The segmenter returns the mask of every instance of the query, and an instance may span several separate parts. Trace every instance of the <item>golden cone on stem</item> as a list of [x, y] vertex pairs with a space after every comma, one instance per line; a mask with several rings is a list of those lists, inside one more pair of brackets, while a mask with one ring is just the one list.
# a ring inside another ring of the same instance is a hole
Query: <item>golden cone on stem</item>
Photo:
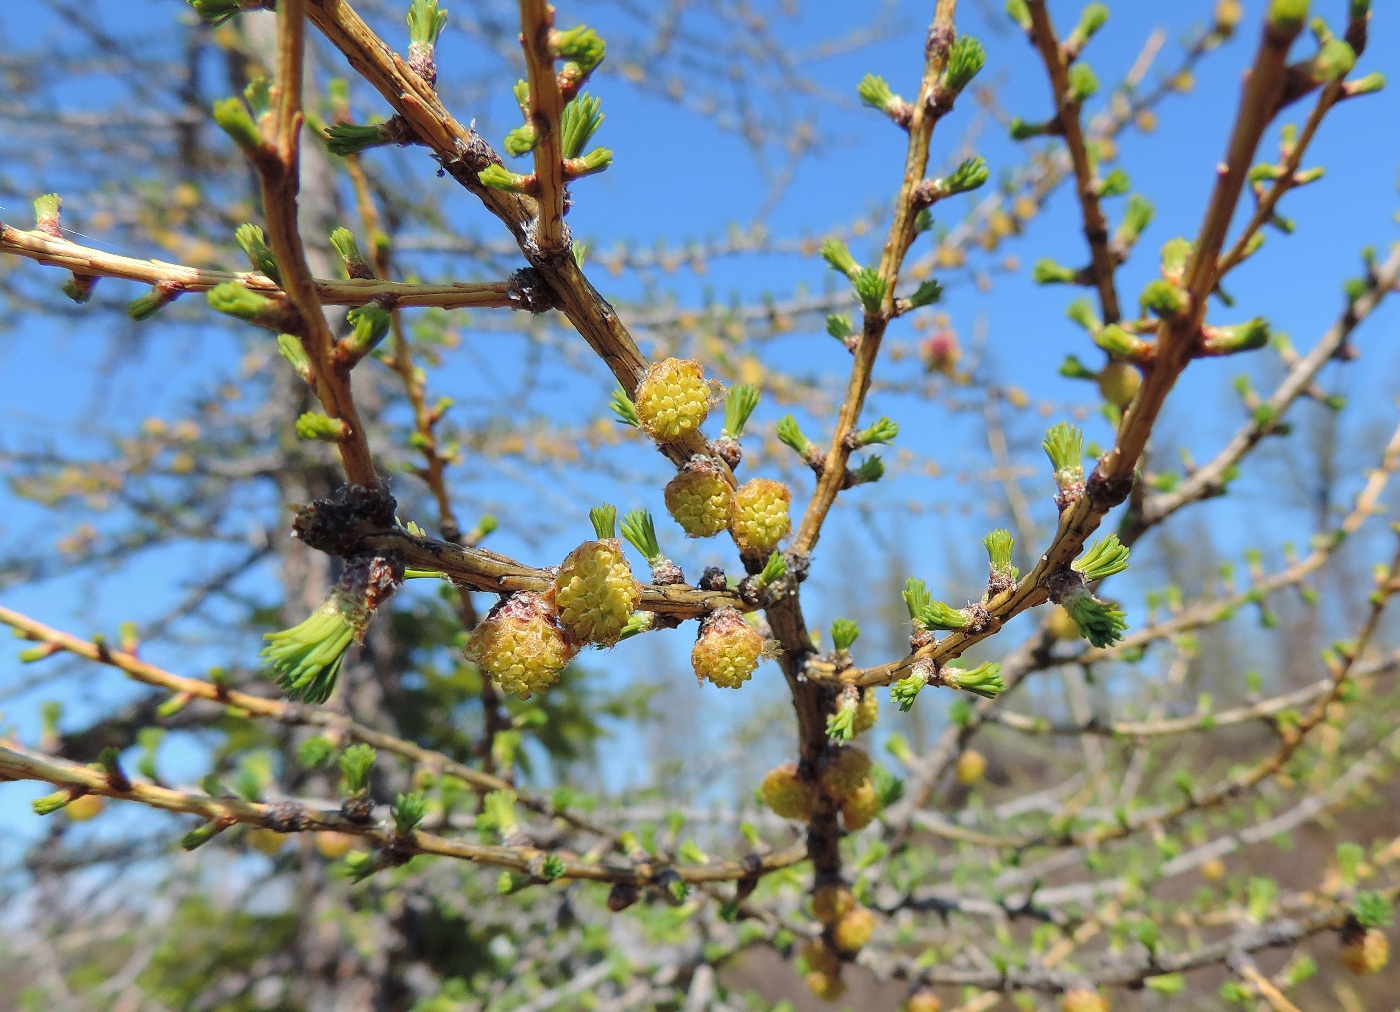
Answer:
[[697, 361], [668, 358], [654, 364], [637, 387], [634, 402], [639, 424], [646, 433], [661, 442], [676, 442], [703, 425], [708, 413], [711, 390], [705, 380], [701, 365]]
[[688, 536], [697, 538], [710, 537], [725, 529], [728, 524], [734, 500], [734, 491], [718, 463], [709, 458], [697, 455], [665, 486], [664, 495], [667, 511]]
[[585, 542], [569, 554], [561, 565], [553, 583], [554, 600], [560, 626], [568, 636], [576, 642], [610, 646], [616, 643], [640, 600], [640, 588], [633, 575], [618, 538]]
[[558, 626], [554, 610], [544, 596], [533, 592], [519, 592], [500, 605], [471, 631], [464, 650], [466, 657], [480, 666], [485, 674], [500, 684], [504, 691], [525, 698], [545, 690], [554, 684], [563, 668], [574, 655], [576, 647], [570, 644]]
[[766, 554], [775, 549], [791, 528], [789, 512], [791, 493], [782, 483], [771, 479], [756, 478], [741, 486], [734, 495], [729, 528], [736, 544], [743, 553]]
[[761, 660], [764, 648], [764, 639], [735, 608], [726, 607], [717, 610], [703, 620], [692, 653], [692, 666], [699, 680], [708, 681], [721, 688], [737, 688], [750, 678]]

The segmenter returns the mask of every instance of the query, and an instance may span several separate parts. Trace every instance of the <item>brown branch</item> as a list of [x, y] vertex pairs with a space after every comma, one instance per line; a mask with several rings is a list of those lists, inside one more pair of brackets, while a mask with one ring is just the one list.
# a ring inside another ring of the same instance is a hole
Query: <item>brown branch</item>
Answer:
[[[179, 697], [204, 700], [237, 708], [250, 716], [271, 719], [286, 724], [329, 729], [342, 736], [457, 778], [480, 792], [513, 789], [507, 781], [475, 769], [437, 752], [350, 720], [345, 714], [329, 708], [263, 697], [204, 680], [177, 675], [129, 653], [97, 644], [52, 628], [11, 609], [0, 607], [0, 621], [30, 641], [48, 643], [79, 657], [116, 668], [136, 682], [167, 690]], [[521, 804], [548, 817], [562, 819], [577, 828], [606, 838], [610, 832], [554, 805], [549, 799], [520, 793]]]
[[929, 32], [923, 75], [907, 128], [909, 136], [902, 181], [894, 202], [893, 214], [879, 265], [879, 276], [886, 285], [879, 309], [864, 311], [863, 325], [825, 466], [794, 538], [792, 552], [809, 555], [819, 539], [823, 523], [842, 487], [853, 445], [851, 438], [859, 421], [885, 330], [895, 314], [895, 292], [903, 262], [914, 237], [918, 209], [915, 202], [916, 189], [925, 181], [932, 135], [937, 122], [951, 109], [951, 101], [937, 102], [942, 75], [954, 37], [953, 21], [957, 0], [939, 0]]
[[1275, 209], [1284, 195], [1297, 186], [1296, 174], [1301, 165], [1302, 159], [1326, 115], [1344, 95], [1345, 82], [1340, 79], [1325, 86], [1287, 157], [1279, 164], [1280, 175], [1258, 199], [1255, 211], [1227, 254], [1221, 257], [1217, 269], [1217, 284], [1248, 255], [1250, 241], [1259, 230], [1274, 217]]
[[528, 78], [530, 121], [536, 132], [537, 140], [534, 150], [537, 214], [532, 226], [533, 238], [543, 256], [552, 257], [569, 247], [568, 233], [563, 221], [565, 193], [560, 129], [564, 103], [555, 69], [550, 37], [554, 19], [554, 9], [544, 0], [519, 0], [522, 45]]
[[1125, 544], [1135, 541], [1142, 531], [1160, 522], [1189, 503], [1224, 490], [1224, 477], [1257, 445], [1297, 399], [1309, 390], [1318, 375], [1355, 330], [1400, 283], [1400, 247], [1396, 247], [1368, 282], [1368, 288], [1341, 316], [1307, 355], [1296, 362], [1267, 401], [1269, 421], [1251, 420], [1237, 432], [1217, 456], [1189, 476], [1170, 492], [1157, 493], [1146, 498], [1140, 513], [1123, 533]]
[[[120, 256], [34, 231], [22, 231], [0, 221], [0, 252], [15, 255], [45, 265], [63, 268], [85, 275], [141, 282], [179, 292], [203, 292], [227, 281], [237, 282], [249, 290], [272, 299], [286, 301], [286, 292], [262, 273], [218, 271], [165, 262]], [[312, 279], [317, 301], [322, 305], [360, 306], [375, 302], [399, 307], [478, 308], [526, 308], [517, 280], [478, 283], [412, 284], [369, 279], [332, 280]]]
[[1198, 319], [1203, 313], [1205, 300], [1214, 287], [1219, 275], [1218, 257], [1263, 132], [1277, 111], [1276, 103], [1287, 75], [1287, 55], [1302, 23], [1290, 30], [1277, 28], [1267, 19], [1258, 54], [1248, 75], [1244, 94], [1223, 164], [1219, 169], [1216, 183], [1186, 271], [1186, 287], [1193, 302], [1193, 314]]
[[1043, 0], [1029, 0], [1027, 5], [1032, 22], [1031, 37], [1047, 70], [1059, 125], [1073, 167], [1084, 232], [1091, 252], [1093, 283], [1097, 290], [1105, 323], [1117, 323], [1121, 317], [1114, 277], [1118, 261], [1110, 247], [1108, 225], [1101, 205], [1098, 191], [1099, 181], [1088, 151], [1080, 116], [1082, 105], [1073, 97], [1068, 74], [1070, 59], [1058, 40]]
[[[618, 315], [586, 279], [571, 255], [542, 256], [529, 236], [527, 225], [535, 216], [533, 200], [482, 185], [477, 174], [488, 165], [501, 163], [500, 157], [480, 135], [456, 121], [443, 106], [435, 92], [373, 32], [344, 0], [306, 0], [308, 17], [363, 78], [396, 110], [449, 174], [483, 201], [486, 207], [509, 227], [518, 244], [558, 300], [559, 307], [631, 397], [649, 365]], [[668, 456], [680, 464], [695, 450], [677, 445], [667, 449]]]
[[[416, 367], [400, 313], [396, 310], [391, 313], [391, 328], [394, 351], [391, 364], [399, 378], [413, 412], [417, 443], [425, 464], [414, 471], [428, 488], [437, 505], [440, 531], [445, 541], [474, 547], [479, 537], [478, 531], [464, 536], [445, 478], [448, 461], [439, 451], [436, 428], [441, 416], [437, 410], [428, 406], [425, 374]], [[379, 214], [360, 155], [346, 157], [346, 165], [356, 196], [356, 203], [372, 247], [375, 272], [382, 277], [390, 276], [392, 257], [390, 237], [383, 232]], [[510, 727], [509, 716], [502, 711], [500, 692], [490, 679], [482, 679], [479, 693], [483, 709], [483, 737], [477, 749], [487, 773], [495, 774], [496, 758], [493, 746], [497, 735]], [[455, 609], [462, 630], [469, 631], [477, 625], [479, 618], [468, 591], [457, 589]]]
[[798, 846], [741, 861], [695, 867], [653, 863], [644, 859], [629, 865], [605, 864], [531, 846], [496, 846], [471, 843], [419, 830], [400, 834], [392, 825], [354, 821], [341, 814], [337, 802], [328, 802], [325, 810], [294, 802], [262, 803], [231, 797], [215, 797], [138, 782], [130, 782], [128, 791], [113, 788], [103, 773], [11, 745], [0, 745], [0, 779], [37, 780], [80, 792], [140, 803], [155, 809], [195, 815], [222, 826], [241, 824], [275, 829], [280, 832], [331, 831], [353, 834], [384, 850], [398, 864], [415, 855], [443, 856], [538, 875], [546, 858], [554, 857], [562, 861], [563, 878], [619, 883], [636, 886], [661, 886], [673, 878], [689, 883], [710, 883], [752, 879], [801, 861], [805, 852]]
[[275, 257], [286, 295], [301, 317], [301, 338], [317, 380], [314, 392], [330, 416], [343, 422], [348, 430], [336, 443], [349, 482], [372, 490], [380, 487], [364, 426], [352, 397], [349, 370], [335, 363], [333, 354], [335, 341], [326, 320], [306, 258], [297, 220], [304, 48], [305, 0], [281, 0], [277, 6], [278, 64], [275, 103], [275, 136], [270, 139], [271, 158], [257, 160], [269, 245]]
[[[1190, 304], [1185, 312], [1162, 320], [1157, 337], [1158, 355], [1120, 427], [1113, 447], [1099, 462], [1088, 482], [1085, 494], [1062, 513], [1052, 542], [1033, 570], [1018, 585], [986, 601], [989, 621], [973, 631], [956, 630], [932, 646], [924, 647], [899, 662], [877, 668], [841, 672], [841, 681], [862, 685], [888, 684], [905, 676], [916, 661], [928, 659], [942, 665], [998, 631], [1008, 619], [1049, 599], [1044, 581], [1071, 563], [1107, 512], [1123, 500], [1130, 489], [1136, 467], [1167, 396], [1194, 353], [1207, 298], [1214, 282], [1213, 267], [1251, 160], [1281, 87], [1288, 47], [1294, 36], [1266, 27], [1233, 127], [1227, 156], [1193, 250], [1187, 285]], [[1208, 277], [1196, 264], [1204, 258], [1213, 266]], [[808, 677], [821, 677], [824, 672], [816, 670]]]
[[[366, 531], [355, 542], [354, 550], [394, 554], [409, 568], [437, 570], [458, 586], [472, 590], [505, 594], [525, 590], [544, 593], [553, 585], [554, 574], [549, 570], [529, 567], [498, 553], [412, 534], [402, 529], [390, 532]], [[755, 610], [755, 605], [746, 603], [735, 593], [703, 590], [684, 584], [671, 585], [643, 585], [638, 610], [684, 619], [700, 617], [720, 607], [732, 607], [747, 611]]]

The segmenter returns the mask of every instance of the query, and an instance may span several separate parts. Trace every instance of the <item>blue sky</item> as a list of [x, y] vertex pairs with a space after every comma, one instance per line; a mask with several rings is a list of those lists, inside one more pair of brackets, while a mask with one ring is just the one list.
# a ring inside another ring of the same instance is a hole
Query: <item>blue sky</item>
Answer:
[[[1357, 272], [1360, 247], [1394, 242], [1400, 141], [1400, 87], [1340, 107], [1325, 125], [1306, 164], [1327, 167], [1325, 179], [1288, 197], [1282, 210], [1299, 223], [1293, 236], [1271, 233], [1264, 251], [1230, 280], [1237, 306], [1212, 317], [1221, 323], [1263, 314], [1304, 349], [1334, 320], [1342, 305], [1341, 282]], [[575, 187], [574, 233], [601, 254], [620, 241], [675, 245], [750, 224], [765, 206], [765, 175], [742, 143], [673, 103], [639, 93], [616, 75], [594, 81], [608, 117], [597, 140], [616, 152], [612, 169]], [[174, 419], [191, 378], [235, 365], [241, 349], [205, 339], [194, 326], [163, 325], [129, 347], [130, 362], [99, 379], [110, 321], [76, 309], [64, 321], [29, 319], [0, 335], [0, 439], [7, 451], [55, 442], [95, 447], [100, 424], [131, 430], [147, 415]], [[905, 94], [917, 87], [926, 3], [883, 6], [890, 37], [851, 53], [810, 59], [801, 69], [821, 85], [819, 95], [791, 99], [790, 114], [813, 116], [821, 142], [762, 221], [774, 236], [820, 236], [887, 202], [898, 184], [905, 140], [899, 130], [853, 101], [856, 81], [873, 70]], [[1022, 268], [980, 291], [966, 284], [951, 289], [942, 307], [965, 342], [983, 325], [998, 379], [1051, 407], [1054, 417], [1019, 416], [1012, 434], [1024, 446], [1071, 404], [1088, 404], [1089, 387], [1054, 375], [1066, 352], [1093, 360], [1093, 350], [1063, 309], [1077, 291], [1031, 286], [1027, 267], [1040, 255], [1078, 266], [1086, 259], [1076, 202], [1063, 187], [1021, 237], [981, 264], [1019, 255]], [[971, 514], [919, 515], [909, 503], [956, 504], [996, 494], [956, 480], [985, 459], [980, 434], [930, 403], [876, 393], [868, 416], [889, 413], [904, 425], [901, 441], [938, 460], [946, 477], [848, 493], [822, 546], [834, 557], [869, 546], [870, 532], [857, 518], [858, 496], [883, 505], [877, 515], [887, 537], [906, 546], [911, 570], [947, 592], [974, 561], [987, 519], [975, 502]], [[1118, 162], [1157, 207], [1157, 217], [1120, 279], [1120, 297], [1131, 306], [1138, 288], [1156, 274], [1155, 251], [1167, 238], [1195, 233], [1224, 143], [1263, 4], [1251, 2], [1238, 36], [1200, 66], [1194, 91], [1167, 100], [1154, 133], [1124, 135]], [[173, 548], [125, 568], [112, 586], [68, 578], [6, 589], [0, 602], [83, 634], [149, 618], [178, 596], [181, 576], [208, 561]], [[588, 533], [585, 506], [616, 491], [592, 478], [545, 488], [496, 473], [479, 499], [506, 520], [490, 546], [534, 564], [553, 563]], [[835, 277], [812, 255], [716, 260], [702, 278], [684, 269], [658, 280], [684, 305], [826, 290]], [[1172, 397], [1163, 431], [1205, 460], [1241, 422], [1243, 413], [1227, 389], [1240, 371], [1265, 376], [1271, 367], [1261, 358], [1197, 363]], [[1155, 27], [1168, 32], [1158, 67], [1174, 65], [1177, 40], [1209, 16], [1212, 2], [1119, 3], [1086, 55], [1105, 87], [1121, 78]], [[1000, 22], [987, 26], [980, 12], [1001, 5], [965, 3], [960, 28], [985, 40], [989, 59], [979, 83], [995, 86], [1001, 108], [1029, 120], [1044, 118], [1050, 105], [1043, 71], [1030, 46]], [[464, 412], [492, 410], [489, 395], [536, 366], [511, 336], [468, 328], [466, 345], [433, 380], [434, 391], [454, 394]], [[1400, 361], [1393, 304], [1367, 323], [1359, 366], [1333, 371], [1328, 384], [1373, 407], [1353, 424], [1357, 441], [1391, 402]], [[577, 425], [605, 414], [611, 383], [600, 369], [578, 370], [564, 360], [543, 363], [531, 409]], [[998, 173], [1021, 164], [1030, 147], [1015, 144], [968, 101], [935, 136], [933, 165], [954, 165], [969, 142]], [[505, 61], [469, 39], [450, 34], [439, 56], [446, 76], [459, 66], [500, 67], [501, 85], [483, 108], [457, 110], [496, 138], [512, 124]], [[1278, 540], [1287, 525], [1268, 486], [1256, 480], [1233, 498], [1200, 510], [1227, 531]], [[768, 364], [841, 381], [846, 354], [821, 332], [799, 331], [772, 342], [763, 353]], [[861, 25], [875, 5], [804, 4], [801, 22], [773, 19], [779, 36], [798, 50]], [[410, 153], [415, 185], [440, 190], [449, 217], [466, 234], [499, 240], [503, 233], [471, 198]], [[0, 216], [23, 223], [33, 195], [63, 186], [61, 165], [30, 173], [0, 154]], [[0, 491], [0, 543], [7, 548], [56, 535], [46, 512]], [[132, 693], [122, 680], [86, 670], [63, 685], [73, 722]], [[1379, 3], [1362, 71], [1400, 67], [1400, 13]], [[13, 8], [0, 9], [0, 41], [62, 40], [64, 26]], [[155, 29], [183, 6], [173, 2], [109, 3], [94, 4], [96, 16]], [[814, 619], [824, 624], [839, 614], [838, 573], [819, 553], [809, 595]], [[588, 20], [611, 40], [637, 30], [605, 5], [563, 3], [560, 21]], [[661, 513], [662, 461], [632, 457], [627, 465], [645, 484], [623, 500]], [[721, 728], [750, 708], [750, 701], [714, 691], [696, 696], [706, 718]], [[40, 691], [0, 701], [6, 717], [31, 741]], [[149, 657], [186, 668], [214, 662], [195, 646], [150, 643]], [[621, 680], [643, 665], [646, 647], [629, 644], [595, 662]], [[624, 300], [643, 291], [637, 278], [594, 268], [595, 282], [605, 295]], [[118, 94], [89, 79], [66, 88], [62, 100], [102, 108]], [[663, 540], [692, 573], [712, 557], [734, 561], [663, 531]], [[0, 653], [0, 694], [36, 673]], [[579, 522], [561, 529], [514, 521], [574, 508]], [[885, 223], [852, 246], [858, 259], [876, 254]], [[1051, 12], [1066, 31], [1079, 6], [1052, 2]], [[1048, 510], [1048, 480], [1025, 486], [1040, 510]], [[27, 788], [0, 788], [0, 813], [10, 810]], [[664, 648], [680, 664], [689, 642], [688, 630]], [[28, 265], [19, 272], [24, 284], [59, 282]], [[771, 700], [780, 680], [771, 665], [760, 677]], [[1331, 19], [1344, 16], [1345, 2], [1314, 5]], [[769, 424], [786, 409], [760, 406], [757, 422]], [[910, 370], [887, 362], [876, 376], [894, 379]], [[1107, 439], [1107, 425], [1090, 417], [1090, 439]], [[914, 339], [903, 320], [891, 330], [892, 342]], [[798, 481], [794, 510], [804, 507], [810, 487]], [[263, 592], [272, 585], [266, 571], [249, 582]], [[939, 208], [939, 221], [953, 225], [955, 209]], [[809, 436], [826, 438], [820, 424], [808, 424]], [[1275, 130], [1261, 153], [1273, 158]], [[384, 112], [362, 94], [360, 107]], [[1305, 116], [1306, 100], [1288, 118]]]

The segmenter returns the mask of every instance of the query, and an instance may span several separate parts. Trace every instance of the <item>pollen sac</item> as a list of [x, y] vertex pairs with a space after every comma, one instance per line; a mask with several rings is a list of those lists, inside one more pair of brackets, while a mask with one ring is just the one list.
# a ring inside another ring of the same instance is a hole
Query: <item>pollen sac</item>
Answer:
[[765, 554], [771, 552], [792, 527], [788, 511], [792, 493], [781, 483], [772, 479], [756, 478], [743, 485], [735, 492], [729, 527], [736, 544], [743, 553]]
[[676, 442], [704, 424], [709, 409], [710, 389], [704, 378], [703, 369], [697, 361], [669, 358], [654, 364], [636, 389], [634, 401], [640, 426], [651, 437], [661, 442]]
[[497, 607], [469, 635], [464, 651], [467, 658], [475, 663], [506, 692], [525, 698], [544, 691], [557, 681], [559, 674], [577, 651], [559, 628], [554, 610], [544, 596], [533, 592], [519, 592]]
[[610, 646], [617, 642], [640, 599], [640, 589], [633, 576], [618, 539], [584, 542], [564, 560], [554, 581], [554, 598], [560, 625], [568, 636], [575, 641]]
[[711, 537], [725, 529], [728, 524], [734, 500], [734, 490], [716, 461], [702, 455], [695, 455], [667, 485], [664, 492], [665, 501], [668, 512], [688, 536], [698, 538]]
[[720, 688], [737, 688], [751, 677], [762, 657], [764, 644], [763, 637], [745, 621], [744, 617], [737, 609], [726, 607], [719, 609], [703, 620], [692, 654], [692, 664], [698, 679], [711, 682]]

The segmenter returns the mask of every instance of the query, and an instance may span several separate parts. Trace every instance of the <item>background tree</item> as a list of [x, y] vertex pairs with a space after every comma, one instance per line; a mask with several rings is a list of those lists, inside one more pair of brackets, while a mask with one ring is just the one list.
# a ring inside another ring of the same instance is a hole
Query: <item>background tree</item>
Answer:
[[[764, 1008], [779, 1000], [912, 1007], [1368, 1007], [1396, 990], [1386, 956], [1400, 839], [1386, 813], [1399, 746], [1391, 599], [1400, 586], [1385, 497], [1400, 454], [1384, 348], [1373, 371], [1348, 366], [1400, 273], [1400, 252], [1362, 251], [1360, 271], [1333, 265], [1356, 236], [1380, 240], [1378, 179], [1396, 157], [1367, 132], [1393, 110], [1375, 72], [1398, 47], [1355, 1], [1310, 22], [1306, 2], [1204, 5], [1178, 52], [1139, 21], [1016, 1], [1003, 12], [941, 0], [926, 31], [900, 5], [817, 15], [725, 5], [597, 8], [593, 29], [534, 0], [455, 7], [366, 3], [205, 1], [94, 10], [49, 0], [31, 21], [4, 11], [7, 153], [0, 187], [35, 200], [32, 226], [7, 196], [0, 277], [11, 340], [3, 621], [29, 642], [3, 688], [12, 708], [0, 776], [50, 785], [0, 794], [27, 844], [8, 851], [6, 978], [28, 1008]], [[720, 234], [707, 203], [719, 195], [745, 224]]]

